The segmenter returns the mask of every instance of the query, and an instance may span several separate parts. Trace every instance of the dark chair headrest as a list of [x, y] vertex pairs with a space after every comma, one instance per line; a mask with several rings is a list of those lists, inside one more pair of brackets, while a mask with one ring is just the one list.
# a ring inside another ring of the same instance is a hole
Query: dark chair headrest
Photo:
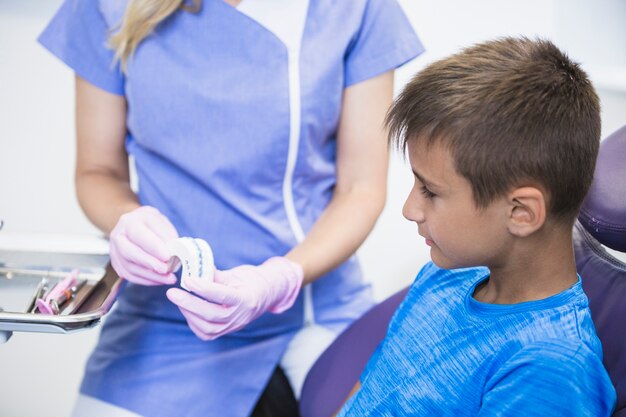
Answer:
[[593, 183], [581, 208], [579, 220], [588, 232], [601, 243], [611, 248], [626, 253], [626, 125], [602, 141], [596, 166]]

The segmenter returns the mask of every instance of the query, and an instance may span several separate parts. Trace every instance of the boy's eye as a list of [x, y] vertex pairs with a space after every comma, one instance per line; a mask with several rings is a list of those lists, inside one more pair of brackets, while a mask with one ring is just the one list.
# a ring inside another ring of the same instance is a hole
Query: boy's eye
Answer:
[[430, 199], [436, 196], [436, 194], [435, 194], [426, 187], [422, 185], [421, 188], [421, 192], [426, 198]]

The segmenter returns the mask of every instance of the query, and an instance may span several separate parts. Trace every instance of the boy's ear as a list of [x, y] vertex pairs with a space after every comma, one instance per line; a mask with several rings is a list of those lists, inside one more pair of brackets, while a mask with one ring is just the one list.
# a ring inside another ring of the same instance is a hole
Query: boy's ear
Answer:
[[546, 218], [546, 201], [544, 193], [536, 187], [527, 186], [516, 188], [508, 194], [509, 212], [509, 218], [508, 229], [514, 236], [524, 237], [528, 236], [538, 230], [544, 225]]

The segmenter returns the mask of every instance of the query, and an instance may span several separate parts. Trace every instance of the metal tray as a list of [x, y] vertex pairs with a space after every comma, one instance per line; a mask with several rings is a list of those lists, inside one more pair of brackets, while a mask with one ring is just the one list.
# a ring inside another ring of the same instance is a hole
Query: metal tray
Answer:
[[[55, 253], [44, 253], [21, 251], [0, 251], [0, 294], [4, 290], [5, 304], [11, 304], [11, 288], [24, 283], [29, 279], [48, 277], [50, 280], [60, 279], [75, 268], [79, 269], [81, 279], [87, 279], [86, 291], [70, 303], [76, 303], [71, 312], [57, 315], [49, 315], [29, 312], [21, 308], [13, 308], [14, 311], [0, 311], [0, 331], [15, 331], [57, 333], [69, 333], [94, 327], [99, 323], [101, 318], [109, 312], [121, 288], [122, 281], [111, 267], [107, 255], [102, 255]], [[19, 301], [12, 306], [20, 305]], [[22, 295], [28, 292], [23, 290]]]

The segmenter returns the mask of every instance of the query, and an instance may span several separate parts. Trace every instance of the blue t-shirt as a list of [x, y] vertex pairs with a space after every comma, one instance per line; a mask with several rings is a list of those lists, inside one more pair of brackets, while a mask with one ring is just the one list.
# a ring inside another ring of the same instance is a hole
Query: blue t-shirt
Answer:
[[419, 274], [408, 294], [391, 321], [387, 335], [370, 360], [361, 378], [362, 387], [341, 410], [339, 416], [573, 416], [610, 416], [615, 403], [616, 394], [602, 362], [602, 349], [591, 318], [587, 297], [583, 292], [580, 280], [568, 290], [545, 299], [511, 305], [486, 304], [476, 301], [472, 296], [477, 285], [488, 277], [489, 271], [485, 268], [443, 270], [430, 263]]

